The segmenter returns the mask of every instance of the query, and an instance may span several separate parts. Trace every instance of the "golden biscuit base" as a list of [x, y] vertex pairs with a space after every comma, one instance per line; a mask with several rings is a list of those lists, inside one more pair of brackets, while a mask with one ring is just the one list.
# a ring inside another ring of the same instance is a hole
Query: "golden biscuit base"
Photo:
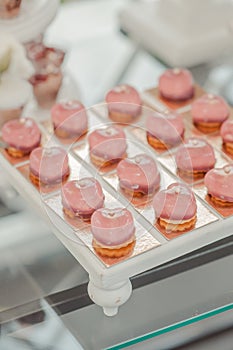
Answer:
[[217, 123], [213, 122], [194, 122], [194, 124], [199, 130], [204, 132], [205, 133], [212, 133], [219, 130], [222, 123], [220, 122]]
[[[39, 177], [35, 175], [30, 171], [29, 177], [32, 183], [38, 187], [43, 186], [49, 185], [45, 183], [44, 183], [41, 181], [40, 181]], [[65, 183], [68, 178], [70, 174], [70, 172], [66, 173], [68, 174], [63, 175], [62, 180], [61, 182], [53, 184], [48, 184], [51, 185], [58, 185], [60, 183]]]
[[88, 214], [83, 214], [83, 215], [80, 213], [76, 214], [71, 210], [67, 208], [64, 208], [63, 206], [63, 211], [69, 218], [73, 219], [78, 218], [86, 222], [90, 222], [91, 217], [94, 211], [94, 209], [92, 213], [87, 215]]
[[225, 150], [227, 152], [232, 155], [233, 155], [233, 143], [227, 142], [228, 143], [223, 143], [223, 147]]
[[231, 207], [233, 206], [233, 202], [230, 202], [216, 197], [211, 195], [212, 194], [208, 194], [210, 198], [213, 203], [219, 206], [226, 207]]
[[24, 158], [22, 157], [26, 156], [30, 154], [30, 151], [24, 152], [26, 151], [19, 150], [15, 148], [11, 147], [10, 147], [6, 149], [9, 155], [14, 158]]
[[125, 152], [120, 158], [114, 159], [108, 160], [108, 161], [103, 158], [99, 157], [95, 155], [93, 155], [90, 151], [90, 158], [93, 164], [100, 168], [110, 166], [114, 164], [119, 162], [121, 160], [127, 157], [127, 155]]
[[186, 221], [183, 223], [182, 224], [182, 219], [180, 224], [173, 224], [168, 222], [164, 219], [159, 218], [158, 220], [158, 224], [163, 228], [166, 230], [174, 231], [181, 232], [179, 231], [184, 231], [191, 228], [195, 225], [196, 221], [196, 215], [188, 221]]
[[142, 192], [138, 191], [130, 190], [132, 189], [127, 189], [124, 187], [123, 187], [120, 185], [121, 190], [128, 196], [136, 198], [142, 198], [140, 197], [148, 196], [154, 193], [159, 187], [159, 185], [155, 188], [153, 192], [149, 193]]
[[202, 178], [206, 175], [205, 174], [210, 170], [202, 171], [190, 171], [182, 170], [178, 168], [177, 171], [177, 172], [180, 177], [193, 178], [197, 179]]
[[60, 127], [55, 128], [54, 126], [54, 132], [57, 137], [67, 139], [77, 139], [86, 134], [87, 132], [87, 130], [84, 131], [80, 134], [76, 136], [63, 129]]
[[117, 123], [123, 124], [128, 123], [130, 123], [138, 117], [136, 116], [135, 116], [125, 113], [113, 112], [109, 112], [109, 118], [113, 121]]
[[[173, 147], [177, 146], [180, 142], [177, 143], [173, 145], [169, 144], [167, 144], [158, 139], [154, 136], [147, 132], [147, 142], [155, 149], [162, 150], [166, 150]], [[183, 135], [181, 135], [181, 140], [183, 137]]]
[[99, 243], [98, 244], [94, 238], [92, 244], [92, 245], [97, 254], [104, 257], [113, 258], [119, 258], [130, 255], [131, 254], [134, 248], [136, 243], [135, 239], [131, 242], [125, 246], [122, 246], [118, 248], [112, 248], [114, 249], [102, 247]]

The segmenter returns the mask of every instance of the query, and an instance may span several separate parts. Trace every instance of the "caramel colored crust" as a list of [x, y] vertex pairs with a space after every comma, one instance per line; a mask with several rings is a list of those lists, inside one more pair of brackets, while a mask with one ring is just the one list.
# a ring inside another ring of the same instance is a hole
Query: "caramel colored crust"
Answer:
[[[173, 145], [167, 144], [158, 139], [155, 136], [151, 135], [148, 131], [147, 134], [147, 142], [155, 149], [161, 150], [165, 150], [176, 146], [180, 143], [178, 142], [177, 144]], [[180, 137], [183, 138], [183, 136]]]
[[56, 128], [54, 126], [54, 132], [57, 137], [67, 139], [77, 139], [86, 134], [87, 132], [87, 130], [83, 131], [84, 132], [78, 135], [69, 134], [68, 132], [60, 127]]
[[205, 174], [210, 170], [202, 171], [188, 171], [182, 170], [178, 168], [177, 171], [178, 175], [181, 177], [185, 177], [190, 178], [194, 177], [195, 179], [202, 178], [206, 175]]
[[126, 123], [130, 123], [135, 119], [137, 118], [137, 115], [133, 116], [129, 114], [116, 112], [109, 112], [109, 118], [113, 121], [117, 123], [121, 123], [122, 124]]
[[22, 158], [27, 155], [29, 155], [31, 151], [23, 152], [25, 151], [18, 150], [12, 147], [8, 147], [10, 148], [7, 148], [7, 151], [10, 156], [16, 158]]
[[138, 191], [134, 191], [130, 189], [127, 189], [123, 187], [120, 185], [121, 190], [128, 196], [136, 198], [142, 198], [140, 197], [148, 196], [152, 194], [158, 189], [160, 185], [159, 185], [155, 188], [153, 192], [149, 193], [142, 192]]
[[223, 146], [226, 151], [227, 152], [232, 155], [233, 155], [233, 143], [228, 143], [230, 142], [226, 143], [223, 143]]
[[164, 219], [159, 218], [158, 220], [158, 224], [163, 228], [166, 230], [175, 231], [183, 231], [192, 228], [195, 224], [196, 220], [196, 216], [195, 216], [189, 220], [183, 223], [182, 224], [182, 219], [180, 224], [173, 224], [168, 222]]
[[[31, 172], [30, 172], [29, 176], [32, 183], [38, 187], [43, 186], [49, 185], [53, 186], [54, 185], [58, 185], [59, 183], [50, 184], [44, 183], [41, 181], [40, 181], [39, 177], [35, 175]], [[69, 172], [62, 177], [62, 181], [60, 183], [66, 182], [66, 181], [68, 178], [70, 174], [70, 172]]]
[[233, 202], [229, 202], [225, 200], [218, 198], [209, 194], [209, 196], [212, 202], [217, 205], [219, 206], [226, 207], [231, 207], [233, 206]]
[[104, 248], [93, 239], [92, 245], [97, 254], [101, 255], [100, 256], [112, 258], [118, 258], [122, 257], [127, 256], [133, 251], [136, 241], [134, 240], [126, 246], [125, 247], [115, 248], [114, 249], [108, 248]]
[[222, 123], [221, 122], [216, 123], [212, 122], [195, 122], [194, 124], [199, 130], [204, 132], [207, 133], [211, 133], [219, 130], [220, 127]]
[[105, 167], [110, 166], [114, 164], [119, 162], [121, 160], [127, 157], [127, 155], [126, 153], [122, 155], [122, 157], [116, 159], [112, 159], [108, 161], [107, 161], [103, 158], [99, 157], [95, 155], [93, 155], [90, 151], [90, 158], [93, 164], [97, 166], [98, 167]]
[[91, 217], [93, 213], [87, 215], [83, 215], [79, 213], [80, 214], [75, 214], [72, 210], [65, 208], [63, 208], [63, 212], [70, 218], [73, 219], [77, 218], [81, 219], [86, 222], [90, 222]]

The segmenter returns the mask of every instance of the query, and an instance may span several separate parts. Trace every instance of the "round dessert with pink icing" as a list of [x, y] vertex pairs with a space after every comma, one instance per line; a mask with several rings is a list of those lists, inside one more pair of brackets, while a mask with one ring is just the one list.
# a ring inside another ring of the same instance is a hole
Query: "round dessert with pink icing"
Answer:
[[110, 165], [118, 162], [122, 159], [126, 157], [126, 151], [127, 147], [126, 138], [124, 131], [120, 128], [115, 126], [109, 126], [105, 128], [98, 129], [89, 134], [88, 139], [90, 151], [90, 156], [91, 160], [96, 166], [101, 167]]
[[84, 179], [70, 181], [63, 185], [62, 190], [62, 199], [63, 209], [66, 215], [72, 218], [78, 217], [85, 221], [89, 221], [94, 211], [98, 209], [103, 207], [104, 203], [104, 196], [101, 185], [96, 179], [92, 178], [82, 178]]
[[87, 132], [88, 126], [87, 114], [85, 108], [81, 102], [75, 100], [70, 101], [57, 103], [52, 107], [51, 112], [51, 117], [56, 135], [62, 138], [74, 138], [79, 137], [83, 135]]
[[119, 180], [119, 184], [121, 188], [126, 194], [131, 196], [138, 197], [145, 195], [149, 195], [155, 192], [159, 188], [160, 184], [160, 174], [156, 163], [153, 158], [146, 154], [140, 154], [132, 158], [124, 159], [120, 161], [117, 167], [117, 173]]
[[218, 205], [223, 206], [233, 206], [233, 164], [229, 164], [227, 165], [226, 165], [222, 168], [216, 168], [209, 171], [206, 175], [204, 181], [205, 186], [207, 187], [207, 191], [213, 202]]
[[168, 188], [157, 193], [154, 197], [153, 202], [153, 206], [155, 213], [155, 217], [158, 224], [167, 231], [183, 231], [191, 228], [195, 225], [196, 219], [197, 208], [195, 196], [189, 187], [183, 184], [178, 183], [174, 183], [170, 185], [169, 184]]
[[59, 184], [67, 180], [70, 173], [68, 156], [67, 152], [63, 149], [59, 147], [55, 147], [45, 148], [39, 147], [34, 149], [29, 158], [30, 176], [31, 181], [37, 186], [42, 185], [54, 185]]
[[229, 116], [230, 111], [228, 105], [225, 100], [221, 97], [216, 95], [210, 94], [206, 94], [194, 101], [191, 108], [191, 113], [193, 122], [201, 131], [206, 132], [213, 132], [219, 129], [221, 125]]
[[233, 120], [226, 120], [222, 125], [220, 131], [220, 136], [221, 134], [224, 149], [230, 154], [233, 155]]
[[184, 135], [184, 126], [182, 117], [178, 114], [174, 112], [167, 111], [163, 112], [154, 112], [149, 115], [146, 120], [147, 140], [152, 147], [156, 149], [165, 149], [173, 147], [181, 143], [182, 139]]
[[164, 72], [160, 77], [159, 82], [159, 92], [162, 97], [168, 100], [178, 102], [187, 100], [193, 97], [194, 93], [194, 87], [193, 78], [190, 72], [186, 69], [175, 68], [173, 69], [169, 69]]
[[103, 208], [94, 212], [91, 218], [91, 231], [93, 235], [93, 246], [95, 250], [99, 255], [112, 258], [118, 258], [129, 254], [133, 250], [135, 243], [135, 227], [133, 217], [130, 211], [125, 208], [119, 208], [111, 209], [107, 208]]
[[182, 175], [186, 176], [203, 177], [205, 174], [207, 172], [214, 167], [216, 160], [214, 151], [212, 146], [208, 142], [203, 139], [199, 138], [189, 138], [179, 147], [176, 153], [175, 159], [177, 167], [178, 172], [182, 177]]
[[109, 117], [114, 121], [120, 123], [126, 123], [131, 122], [141, 114], [142, 107], [142, 103], [141, 98], [139, 94], [135, 88], [129, 85], [124, 84], [117, 86], [108, 92], [105, 99], [107, 104], [109, 113]]
[[9, 121], [4, 124], [1, 130], [3, 143], [4, 141], [7, 145], [6, 147], [7, 151], [12, 157], [19, 158], [23, 157], [29, 154], [32, 150], [40, 145], [41, 138], [41, 134], [40, 130], [34, 120], [30, 118], [22, 118], [20, 119], [14, 119]]

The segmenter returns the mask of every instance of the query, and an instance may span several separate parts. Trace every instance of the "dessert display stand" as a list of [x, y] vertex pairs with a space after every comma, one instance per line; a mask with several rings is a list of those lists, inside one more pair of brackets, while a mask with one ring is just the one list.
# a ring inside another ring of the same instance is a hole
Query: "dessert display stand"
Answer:
[[[53, 232], [89, 274], [88, 292], [90, 297], [95, 303], [103, 308], [104, 313], [108, 316], [113, 316], [117, 314], [119, 306], [123, 305], [129, 298], [132, 293], [131, 277], [179, 257], [211, 243], [232, 235], [232, 225], [233, 221], [232, 217], [224, 219], [215, 212], [216, 221], [193, 230], [172, 240], [168, 240], [154, 227], [153, 223], [146, 220], [124, 196], [119, 194], [91, 165], [74, 152], [72, 146], [68, 154], [75, 159], [77, 163], [82, 165], [85, 170], [97, 178], [101, 184], [106, 193], [113, 198], [117, 198], [122, 206], [126, 206], [134, 216], [135, 220], [142, 228], [146, 232], [150, 232], [151, 238], [157, 243], [151, 248], [141, 253], [110, 266], [103, 263], [83, 241], [78, 235], [85, 234], [74, 229], [54, 211], [50, 207], [46, 205], [45, 198], [22, 174], [16, 165], [12, 164], [7, 158], [4, 152], [0, 152], [0, 166], [4, 171], [10, 184], [34, 207], [49, 224]], [[52, 19], [56, 12], [58, 4], [57, 0], [42, 1], [34, 0], [25, 0], [22, 10], [19, 17], [13, 20], [9, 21], [9, 31], [13, 34], [17, 31], [16, 37], [23, 42], [26, 42], [34, 38], [42, 32]], [[44, 129], [43, 123], [49, 114], [47, 110], [42, 117], [42, 111], [38, 110], [34, 110], [36, 119], [42, 131]], [[103, 116], [99, 116], [97, 110], [93, 109], [88, 111], [89, 118], [100, 118], [103, 123], [107, 121]], [[38, 24], [37, 31], [30, 32], [28, 25], [33, 22], [33, 26], [42, 19], [41, 25]], [[74, 98], [71, 88], [62, 96], [68, 98]], [[5, 30], [8, 25], [8, 21], [4, 21]], [[0, 28], [3, 26], [3, 21], [1, 21]], [[128, 128], [126, 128], [126, 135], [128, 135]], [[31, 16], [34, 12], [35, 17]]]

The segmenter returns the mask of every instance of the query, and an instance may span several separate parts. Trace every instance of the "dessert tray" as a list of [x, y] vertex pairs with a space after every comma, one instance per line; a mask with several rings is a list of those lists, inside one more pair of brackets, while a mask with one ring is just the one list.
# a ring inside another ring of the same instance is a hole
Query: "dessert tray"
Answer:
[[[92, 246], [92, 237], [89, 224], [78, 219], [70, 219], [65, 216], [62, 209], [60, 186], [44, 186], [39, 189], [32, 184], [29, 177], [29, 163], [28, 158], [18, 159], [12, 159], [4, 149], [0, 149], [0, 164], [6, 173], [11, 184], [49, 223], [53, 232], [86, 270], [89, 274], [88, 292], [91, 299], [97, 304], [103, 307], [104, 313], [109, 316], [117, 314], [119, 306], [125, 303], [132, 294], [131, 277], [188, 253], [232, 234], [233, 212], [233, 207], [219, 207], [211, 203], [208, 198], [206, 189], [202, 180], [187, 181], [179, 177], [176, 171], [174, 159], [175, 148], [165, 152], [158, 152], [149, 146], [146, 139], [145, 122], [145, 117], [148, 111], [155, 110], [162, 111], [168, 107], [156, 94], [156, 88], [140, 94], [144, 102], [142, 113], [134, 124], [124, 126], [127, 142], [127, 156], [132, 157], [142, 153], [147, 153], [156, 160], [161, 174], [161, 182], [160, 189], [164, 189], [173, 182], [184, 182], [193, 188], [197, 203], [197, 220], [195, 225], [191, 230], [182, 232], [178, 234], [163, 230], [156, 223], [150, 197], [130, 198], [120, 190], [115, 168], [109, 167], [100, 170], [92, 164], [89, 157], [89, 149], [86, 136], [81, 137], [78, 142], [74, 143], [63, 141], [54, 135], [49, 112], [43, 114], [40, 110], [31, 110], [30, 116], [35, 119], [42, 133], [42, 145], [47, 147], [57, 145], [66, 149], [68, 153], [71, 172], [68, 180], [79, 179], [85, 176], [94, 177], [101, 183], [105, 198], [105, 206], [110, 208], [125, 207], [130, 210], [134, 217], [136, 230], [136, 242], [132, 255], [117, 259], [99, 257]], [[184, 104], [179, 104], [169, 107], [177, 110], [182, 114], [185, 126], [185, 137], [195, 136], [205, 138], [214, 148], [216, 159], [216, 166], [222, 166], [231, 162], [231, 158], [223, 151], [219, 133], [204, 135], [193, 126], [190, 115], [190, 100]], [[106, 104], [102, 103], [87, 109], [89, 128], [89, 132], [112, 123], [108, 117], [108, 112]], [[196, 92], [194, 99], [205, 91], [195, 86]]]

